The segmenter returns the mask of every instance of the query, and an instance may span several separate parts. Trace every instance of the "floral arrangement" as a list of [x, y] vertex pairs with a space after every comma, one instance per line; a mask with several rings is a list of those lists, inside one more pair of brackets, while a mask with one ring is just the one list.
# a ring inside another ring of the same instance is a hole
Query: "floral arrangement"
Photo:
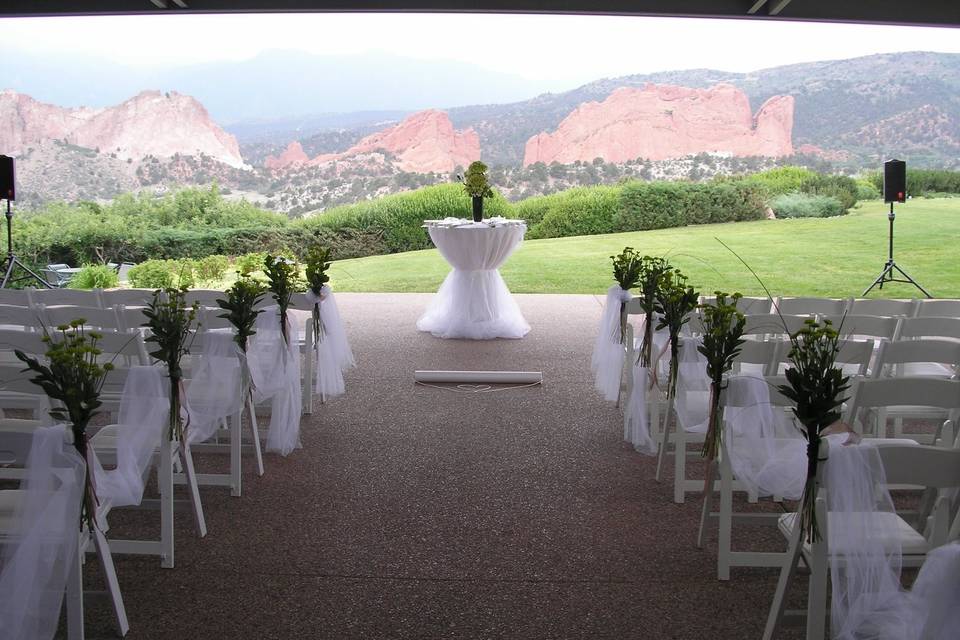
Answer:
[[703, 343], [697, 349], [707, 360], [707, 373], [711, 383], [708, 428], [701, 455], [711, 460], [716, 459], [720, 447], [721, 429], [720, 393], [724, 386], [723, 377], [732, 367], [744, 341], [742, 337], [745, 324], [745, 315], [737, 309], [737, 302], [742, 296], [737, 292], [728, 298], [728, 294], [717, 291], [715, 303], [700, 306], [704, 334]]
[[487, 177], [488, 166], [479, 161], [474, 161], [468, 167], [462, 179], [462, 183], [465, 191], [469, 196], [476, 198], [488, 198], [493, 196], [493, 192]]
[[610, 257], [613, 262], [613, 274], [615, 279], [623, 291], [628, 291], [637, 286], [640, 275], [641, 263], [641, 256], [631, 247], [625, 247], [621, 253]]
[[816, 480], [819, 452], [823, 432], [840, 418], [840, 407], [847, 398], [841, 396], [849, 387], [849, 379], [836, 364], [836, 357], [839, 350], [839, 333], [832, 325], [831, 320], [824, 320], [822, 325], [809, 318], [804, 327], [790, 336], [791, 346], [789, 358], [793, 365], [786, 370], [787, 384], [778, 386], [780, 392], [795, 403], [794, 414], [802, 425], [807, 442], [808, 465], [806, 482], [800, 508], [800, 525], [809, 543], [820, 539], [820, 533], [815, 514]]
[[[37, 374], [29, 380], [40, 387], [51, 399], [59, 401], [63, 406], [51, 409], [49, 413], [53, 419], [70, 423], [75, 447], [80, 456], [87, 462], [88, 445], [86, 431], [89, 422], [101, 405], [99, 398], [106, 377], [114, 368], [111, 362], [99, 364], [99, 356], [103, 353], [96, 345], [103, 336], [99, 332], [85, 330], [85, 319], [77, 319], [66, 325], [60, 325], [56, 329], [60, 336], [56, 338], [45, 330], [43, 340], [48, 346], [46, 353], [49, 364], [45, 365], [20, 350], [13, 351], [17, 358], [26, 364], [27, 370]], [[90, 478], [90, 466], [88, 463], [84, 499], [81, 509], [81, 519], [88, 522], [94, 517], [97, 501]]]
[[226, 290], [227, 299], [217, 299], [218, 306], [227, 312], [217, 317], [227, 319], [236, 329], [236, 334], [234, 338], [242, 351], [246, 353], [248, 340], [255, 332], [254, 328], [257, 316], [264, 310], [256, 308], [266, 292], [265, 286], [260, 282], [250, 277], [241, 276], [231, 287]]
[[280, 256], [267, 255], [264, 260], [264, 271], [268, 279], [268, 288], [279, 308], [281, 332], [285, 343], [289, 343], [289, 337], [287, 333], [287, 316], [292, 296], [299, 284], [299, 268], [296, 261]]
[[168, 288], [155, 291], [153, 297], [143, 312], [147, 319], [145, 326], [149, 327], [151, 333], [144, 341], [156, 344], [156, 349], [149, 354], [166, 365], [170, 384], [169, 436], [171, 440], [184, 441], [186, 427], [181, 416], [182, 370], [180, 362], [183, 356], [189, 353], [189, 345], [196, 320], [198, 308], [196, 302], [191, 306], [187, 305], [185, 299], [186, 289]]
[[652, 362], [652, 356], [654, 325], [654, 314], [656, 310], [657, 301], [661, 295], [661, 289], [663, 277], [670, 269], [669, 263], [665, 259], [658, 257], [644, 256], [640, 259], [638, 283], [639, 290], [638, 301], [645, 314], [644, 334], [642, 339], [639, 360], [641, 367], [650, 367]]
[[319, 245], [315, 245], [308, 250], [306, 268], [305, 273], [308, 287], [318, 301], [313, 305], [312, 318], [315, 340], [314, 347], [318, 348], [323, 339], [324, 329], [320, 316], [319, 299], [323, 287], [329, 280], [327, 273], [330, 266], [330, 250]]
[[679, 341], [681, 329], [689, 320], [689, 316], [697, 307], [699, 295], [695, 289], [687, 284], [687, 277], [678, 269], [668, 270], [664, 275], [661, 282], [660, 293], [656, 302], [656, 312], [662, 316], [656, 330], [667, 328], [669, 334], [671, 359], [668, 380], [668, 395], [671, 400], [675, 397], [679, 362]]

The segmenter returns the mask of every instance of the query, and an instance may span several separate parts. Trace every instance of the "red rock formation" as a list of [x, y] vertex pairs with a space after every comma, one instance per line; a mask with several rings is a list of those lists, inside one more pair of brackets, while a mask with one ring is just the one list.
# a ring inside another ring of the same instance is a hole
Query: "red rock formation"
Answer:
[[7, 90], [0, 92], [0, 148], [7, 154], [19, 155], [31, 146], [47, 140], [60, 139], [76, 145], [116, 154], [118, 158], [138, 160], [148, 155], [165, 158], [177, 155], [208, 155], [231, 166], [240, 167], [244, 165], [236, 139], [213, 122], [205, 108], [194, 98], [173, 92], [145, 91], [117, 106], [100, 109], [78, 108], [63, 108], [38, 102], [29, 96]]
[[471, 129], [460, 131], [455, 130], [447, 114], [436, 110], [426, 110], [413, 114], [398, 124], [368, 136], [344, 152], [332, 154], [322, 154], [308, 161], [299, 143], [292, 142], [278, 158], [268, 157], [264, 165], [273, 170], [297, 166], [297, 164], [322, 165], [336, 161], [341, 161], [371, 154], [390, 153], [395, 159], [392, 165], [402, 171], [422, 173], [437, 172], [449, 172], [459, 165], [465, 167], [480, 157], [479, 135]]
[[792, 155], [793, 98], [789, 96], [773, 96], [762, 105], [755, 118], [751, 116], [749, 101], [744, 93], [731, 85], [720, 84], [706, 90], [666, 85], [649, 84], [641, 89], [624, 87], [615, 90], [602, 102], [583, 103], [563, 120], [554, 133], [541, 133], [528, 139], [523, 164], [586, 161], [599, 157], [609, 162], [622, 162], [639, 158], [662, 160], [704, 152], [727, 153], [737, 156], [777, 156]]
[[304, 151], [301, 145], [297, 140], [289, 143], [285, 150], [277, 157], [270, 155], [265, 159], [264, 164], [265, 168], [276, 170], [305, 164], [310, 160], [308, 155]]

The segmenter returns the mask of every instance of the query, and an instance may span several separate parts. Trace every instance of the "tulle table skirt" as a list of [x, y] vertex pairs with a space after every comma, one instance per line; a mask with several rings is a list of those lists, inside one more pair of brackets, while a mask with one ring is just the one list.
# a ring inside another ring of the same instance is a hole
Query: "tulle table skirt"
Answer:
[[484, 223], [472, 224], [456, 227], [428, 227], [431, 238], [440, 252], [453, 268], [446, 278], [417, 325], [418, 329], [442, 338], [489, 339], [500, 338], [522, 338], [530, 329], [497, 269], [503, 263], [522, 241], [525, 228], [522, 224], [488, 226]]

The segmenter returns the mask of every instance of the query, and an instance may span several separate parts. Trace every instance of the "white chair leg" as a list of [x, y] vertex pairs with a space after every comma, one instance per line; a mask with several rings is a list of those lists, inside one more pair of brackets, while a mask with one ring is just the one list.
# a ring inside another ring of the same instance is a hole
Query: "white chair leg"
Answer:
[[829, 534], [825, 501], [822, 497], [818, 497], [816, 504], [816, 517], [823, 537], [819, 541], [812, 543], [810, 566], [810, 574], [808, 588], [807, 625], [806, 640], [824, 640], [826, 631], [826, 609], [828, 574], [829, 570], [825, 537]]
[[173, 524], [174, 512], [173, 469], [173, 443], [164, 437], [160, 447], [160, 460], [158, 468], [158, 481], [160, 496], [161, 522], [161, 533], [160, 537], [161, 549], [161, 568], [173, 568], [175, 560], [174, 549], [174, 528]]
[[236, 497], [241, 496], [242, 484], [242, 451], [241, 446], [242, 442], [242, 408], [241, 411], [228, 418], [229, 423], [230, 453], [231, 496]]
[[248, 396], [247, 405], [247, 409], [249, 414], [251, 434], [257, 468], [258, 477], [264, 475], [264, 467], [255, 407], [252, 396]]
[[198, 536], [202, 538], [207, 534], [207, 530], [194, 466], [188, 442], [180, 442], [179, 456], [182, 460], [196, 525]]
[[118, 631], [121, 637], [125, 636], [129, 630], [129, 625], [109, 545], [102, 531], [95, 526], [92, 533], [100, 562], [101, 568], [105, 578], [107, 589], [116, 618]]
[[664, 419], [664, 426], [658, 449], [658, 458], [655, 478], [657, 482], [661, 481], [663, 463], [669, 441], [670, 427], [676, 420], [675, 416], [672, 416], [672, 411], [670, 410], [672, 403], [668, 404], [667, 414]]
[[720, 503], [718, 545], [718, 579], [726, 581], [730, 579], [732, 521], [732, 471], [727, 457], [723, 456], [718, 465], [720, 473]]
[[786, 591], [794, 576], [796, 571], [802, 546], [802, 533], [799, 526], [799, 521], [795, 521], [789, 542], [785, 563], [781, 568], [774, 596], [763, 633], [762, 640], [773, 640], [782, 619], [784, 610]]
[[703, 543], [708, 520], [712, 505], [714, 489], [714, 480], [715, 461], [708, 461], [706, 471], [703, 494], [703, 502], [699, 527], [697, 541], [697, 548], [703, 548]]
[[313, 392], [315, 371], [315, 367], [313, 325], [312, 321], [307, 321], [305, 329], [304, 354], [305, 368], [302, 385], [302, 396], [304, 400], [304, 414], [310, 415], [313, 411]]
[[685, 496], [686, 450], [686, 437], [681, 426], [678, 424], [675, 436], [674, 459], [674, 502], [682, 505], [685, 501]]
[[79, 544], [76, 556], [70, 564], [66, 593], [67, 627], [69, 640], [84, 640], [83, 588], [82, 579], [82, 565], [85, 556], [83, 546]]

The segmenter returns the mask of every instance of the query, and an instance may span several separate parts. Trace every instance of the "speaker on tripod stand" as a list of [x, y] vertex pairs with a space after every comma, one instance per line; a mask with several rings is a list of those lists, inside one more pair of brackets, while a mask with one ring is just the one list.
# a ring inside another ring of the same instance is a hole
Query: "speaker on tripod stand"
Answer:
[[[894, 237], [894, 222], [895, 218], [894, 203], [904, 203], [906, 199], [906, 162], [895, 159], [884, 162], [884, 177], [883, 188], [884, 202], [891, 206], [888, 214], [889, 226], [889, 248], [888, 259], [883, 270], [871, 285], [861, 295], [866, 296], [875, 286], [882, 290], [884, 283], [899, 282], [915, 285], [927, 298], [933, 298], [925, 289], [896, 264], [893, 257]], [[903, 277], [896, 277], [898, 274]]]
[[[0, 155], [0, 199], [6, 199], [7, 203], [5, 216], [6, 222], [8, 251], [3, 279], [0, 288], [6, 288], [11, 284], [32, 279], [45, 288], [53, 288], [49, 283], [21, 262], [16, 256], [13, 250], [12, 237], [12, 218], [11, 203], [15, 198], [15, 183], [14, 158], [4, 155]], [[12, 278], [14, 271], [19, 268], [26, 274], [16, 278]]]

